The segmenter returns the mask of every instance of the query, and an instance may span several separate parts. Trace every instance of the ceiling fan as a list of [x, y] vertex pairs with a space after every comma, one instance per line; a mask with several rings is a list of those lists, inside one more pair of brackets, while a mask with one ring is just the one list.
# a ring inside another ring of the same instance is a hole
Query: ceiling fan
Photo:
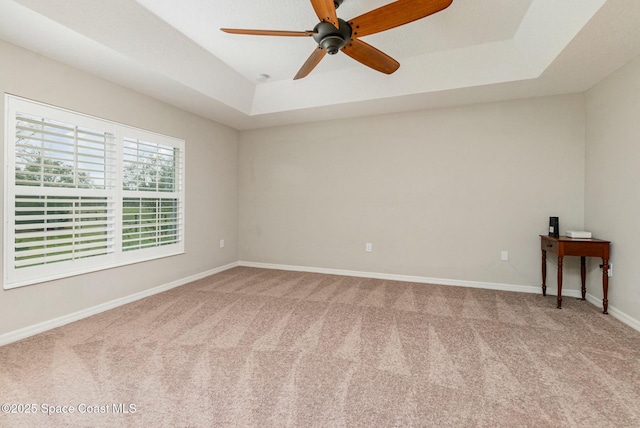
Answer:
[[438, 12], [450, 6], [453, 0], [398, 0], [368, 12], [348, 21], [343, 20], [337, 17], [336, 9], [342, 4], [344, 0], [310, 0], [316, 14], [321, 21], [312, 30], [304, 31], [290, 31], [239, 29], [222, 28], [221, 30], [228, 33], [250, 35], [303, 37], [310, 36], [319, 44], [295, 76], [294, 80], [305, 77], [316, 67], [326, 54], [334, 55], [340, 50], [357, 61], [373, 69], [383, 73], [390, 74], [396, 71], [400, 65], [396, 60], [372, 46], [359, 39], [361, 37], [380, 32], [406, 24]]

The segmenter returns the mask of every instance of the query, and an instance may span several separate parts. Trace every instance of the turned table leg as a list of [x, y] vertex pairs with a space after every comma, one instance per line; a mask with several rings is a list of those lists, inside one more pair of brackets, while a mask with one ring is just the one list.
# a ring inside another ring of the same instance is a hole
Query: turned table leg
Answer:
[[557, 282], [558, 286], [557, 297], [557, 308], [561, 310], [562, 302], [562, 284], [563, 262], [563, 258], [562, 256], [558, 256], [557, 266]]
[[603, 258], [603, 275], [602, 279], [603, 283], [603, 312], [604, 314], [608, 314], [608, 271], [609, 267], [608, 260]]
[[542, 249], [542, 290], [543, 296], [546, 296], [546, 277], [547, 273], [546, 258], [546, 251]]
[[586, 292], [586, 258], [587, 257], [581, 256], [581, 288], [582, 300], [585, 300]]

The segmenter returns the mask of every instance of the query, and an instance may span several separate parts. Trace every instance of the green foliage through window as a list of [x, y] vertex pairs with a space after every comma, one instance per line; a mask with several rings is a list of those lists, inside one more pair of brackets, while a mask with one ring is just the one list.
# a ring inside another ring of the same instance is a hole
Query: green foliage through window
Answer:
[[8, 185], [4, 200], [7, 216], [4, 226], [5, 237], [11, 244], [4, 253], [5, 273], [4, 289], [55, 278], [181, 253], [184, 249], [183, 185], [184, 141], [46, 105], [6, 95], [7, 129], [12, 138], [7, 142], [9, 156], [5, 157], [5, 181]]

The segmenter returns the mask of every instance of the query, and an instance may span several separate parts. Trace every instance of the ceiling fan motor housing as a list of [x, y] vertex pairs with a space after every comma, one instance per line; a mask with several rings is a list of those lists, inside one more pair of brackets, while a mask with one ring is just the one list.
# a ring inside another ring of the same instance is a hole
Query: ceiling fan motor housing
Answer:
[[339, 50], [347, 44], [351, 38], [352, 34], [352, 29], [350, 25], [342, 19], [338, 19], [339, 23], [339, 28], [337, 28], [332, 24], [328, 22], [320, 22], [313, 30], [317, 33], [313, 35], [313, 37], [319, 45], [322, 48], [326, 50], [328, 54], [332, 55], [336, 54]]

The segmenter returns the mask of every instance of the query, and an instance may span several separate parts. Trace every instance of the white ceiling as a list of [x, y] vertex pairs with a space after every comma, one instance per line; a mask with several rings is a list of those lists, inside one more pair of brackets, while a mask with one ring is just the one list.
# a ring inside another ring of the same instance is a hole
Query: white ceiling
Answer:
[[[293, 82], [292, 78], [316, 46], [312, 38], [243, 36], [219, 32], [221, 27], [301, 31], [312, 29], [318, 20], [308, 0], [0, 0], [0, 38], [235, 128], [242, 129], [490, 101], [584, 91], [640, 53], [640, 0], [454, 0], [450, 8], [422, 20], [362, 39], [398, 60], [402, 67], [391, 76], [375, 72], [341, 53], [326, 57], [308, 77]], [[347, 20], [387, 3], [391, 0], [344, 0], [337, 16]], [[263, 72], [271, 77], [259, 84], [255, 78]]]

